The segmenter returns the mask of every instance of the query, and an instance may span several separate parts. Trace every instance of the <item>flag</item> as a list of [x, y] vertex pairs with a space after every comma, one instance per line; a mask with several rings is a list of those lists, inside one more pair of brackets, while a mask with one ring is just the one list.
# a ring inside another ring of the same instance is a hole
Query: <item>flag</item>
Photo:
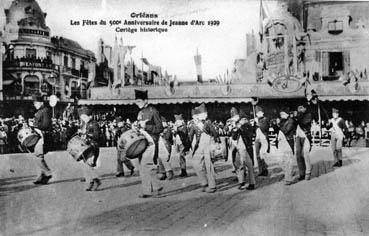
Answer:
[[117, 37], [115, 37], [115, 40], [113, 48], [113, 73], [114, 83], [115, 85], [118, 81], [118, 67], [119, 55], [118, 44]]
[[263, 32], [264, 34], [263, 23], [264, 19], [268, 18], [267, 17], [266, 11], [265, 11], [262, 0], [260, 0], [260, 4], [259, 21], [259, 31], [260, 41], [262, 44], [263, 38]]
[[125, 58], [127, 51], [128, 51], [127, 46], [125, 46], [121, 45], [120, 48], [119, 52], [120, 54], [120, 72], [121, 86], [124, 86], [125, 84], [125, 63], [124, 65]]
[[147, 59], [148, 58], [141, 58], [142, 62], [146, 65], [149, 66], [150, 64]]
[[202, 70], [201, 59], [201, 55], [198, 55], [198, 54], [194, 56], [194, 58], [197, 74], [197, 80], [200, 84], [201, 83], [203, 82], [202, 77]]

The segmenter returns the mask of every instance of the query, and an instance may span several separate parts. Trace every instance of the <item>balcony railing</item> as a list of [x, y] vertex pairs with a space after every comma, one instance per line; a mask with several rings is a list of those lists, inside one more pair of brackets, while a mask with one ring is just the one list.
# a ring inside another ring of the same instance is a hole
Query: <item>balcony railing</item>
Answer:
[[65, 73], [73, 75], [78, 77], [82, 76], [84, 78], [88, 78], [88, 70], [83, 69], [79, 70], [73, 68], [65, 67], [63, 69], [63, 73]]

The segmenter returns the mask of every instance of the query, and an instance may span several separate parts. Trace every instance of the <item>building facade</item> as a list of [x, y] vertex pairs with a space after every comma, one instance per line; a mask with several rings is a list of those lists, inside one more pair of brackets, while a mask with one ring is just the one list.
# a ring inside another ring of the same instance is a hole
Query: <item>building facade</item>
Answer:
[[89, 82], [94, 80], [96, 72], [96, 61], [94, 53], [81, 47], [77, 42], [63, 37], [51, 36], [51, 31], [46, 22], [46, 15], [35, 0], [14, 0], [9, 8], [5, 10], [6, 20], [4, 31], [4, 36], [5, 54], [3, 60], [3, 99], [5, 104], [11, 107], [13, 103], [21, 104], [21, 102], [30, 100], [34, 94], [40, 94], [49, 95], [54, 94], [58, 96], [61, 103], [71, 101], [75, 98], [87, 98], [87, 89]]

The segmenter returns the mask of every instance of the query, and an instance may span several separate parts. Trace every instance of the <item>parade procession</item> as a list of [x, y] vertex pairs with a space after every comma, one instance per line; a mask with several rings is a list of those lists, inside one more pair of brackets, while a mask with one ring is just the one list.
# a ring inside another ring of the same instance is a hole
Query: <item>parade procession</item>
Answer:
[[197, 2], [160, 0], [150, 1], [131, 1], [95, 0], [91, 1], [7, 0], [0, 3], [0, 222], [0, 235], [330, 235], [368, 235], [369, 180], [369, 79], [369, 1], [361, 0], [230, 0], [201, 0]]

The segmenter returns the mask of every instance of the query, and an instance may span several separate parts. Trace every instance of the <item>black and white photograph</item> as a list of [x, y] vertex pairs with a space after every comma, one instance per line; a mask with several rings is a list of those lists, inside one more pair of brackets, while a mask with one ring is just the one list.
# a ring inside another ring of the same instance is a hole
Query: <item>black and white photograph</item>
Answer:
[[369, 234], [369, 105], [369, 0], [0, 0], [0, 236], [86, 236], [118, 235], [123, 236], [244, 236], [364, 236]]

